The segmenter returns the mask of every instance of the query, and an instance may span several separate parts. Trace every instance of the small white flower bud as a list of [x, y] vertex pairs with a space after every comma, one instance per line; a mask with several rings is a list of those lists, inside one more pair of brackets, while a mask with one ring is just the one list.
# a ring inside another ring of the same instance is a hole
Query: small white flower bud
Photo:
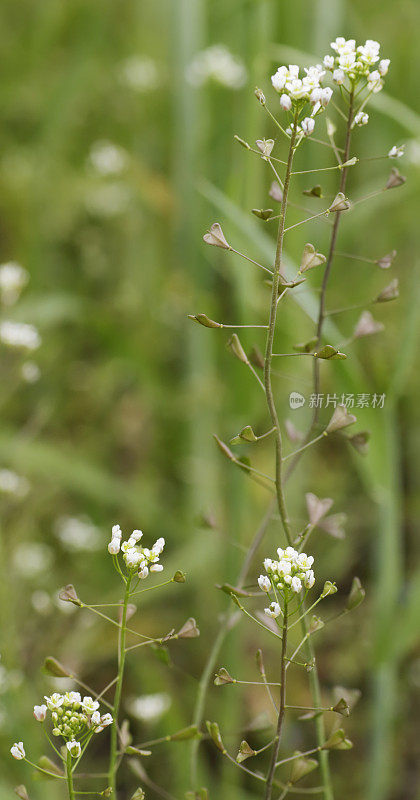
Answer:
[[300, 579], [296, 576], [294, 576], [291, 581], [291, 587], [294, 592], [298, 593], [301, 591], [302, 587], [302, 583]]
[[108, 545], [108, 552], [112, 555], [116, 555], [119, 553], [120, 549], [120, 539], [119, 539], [115, 537], [113, 538], [112, 538]]
[[112, 527], [112, 533], [111, 531], [112, 537], [113, 538], [117, 538], [121, 540], [122, 536], [122, 532], [120, 527], [121, 526], [117, 524]]
[[326, 55], [323, 60], [323, 64], [326, 69], [332, 70], [334, 67], [334, 57], [330, 55]]
[[291, 110], [292, 106], [292, 102], [290, 97], [286, 94], [282, 94], [280, 98], [280, 106], [282, 110], [287, 111]]
[[40, 722], [42, 722], [45, 720], [47, 711], [47, 707], [44, 703], [43, 705], [35, 705], [33, 710], [33, 714], [36, 720]]
[[323, 89], [322, 91], [321, 87], [317, 87], [312, 90], [312, 91], [310, 95], [310, 101], [311, 105], [315, 106], [315, 105], [320, 103], [321, 101]]
[[388, 157], [391, 158], [398, 158], [403, 156], [405, 147], [404, 145], [399, 145], [401, 146], [394, 145], [388, 153]]
[[304, 579], [304, 585], [306, 589], [308, 589], [312, 588], [315, 582], [314, 572], [311, 568], [310, 570], [308, 570]]
[[10, 751], [13, 757], [18, 760], [22, 760], [26, 755], [24, 747], [22, 740], [21, 742], [16, 743], [11, 747]]
[[163, 569], [163, 565], [159, 564], [152, 564], [150, 567], [150, 572], [156, 572], [154, 573], [162, 572], [164, 568]]
[[261, 590], [266, 593], [270, 592], [271, 588], [272, 588], [271, 583], [268, 577], [263, 575], [260, 575], [258, 579], [258, 584]]

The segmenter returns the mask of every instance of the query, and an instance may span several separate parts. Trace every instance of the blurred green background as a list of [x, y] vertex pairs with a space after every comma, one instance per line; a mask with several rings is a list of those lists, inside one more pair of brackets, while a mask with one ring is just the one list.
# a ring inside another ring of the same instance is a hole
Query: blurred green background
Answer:
[[[337, 799], [408, 800], [419, 797], [420, 585], [418, 531], [419, 504], [418, 235], [420, 156], [418, 86], [420, 6], [416, 0], [370, 2], [250, 0], [42, 0], [3, 0], [1, 5], [0, 262], [19, 261], [31, 278], [16, 305], [2, 309], [2, 316], [38, 326], [43, 344], [30, 360], [40, 368], [21, 368], [28, 360], [2, 346], [0, 369], [0, 468], [24, 478], [15, 487], [9, 473], [0, 472], [1, 534], [0, 799], [12, 797], [15, 784], [26, 783], [34, 800], [62, 798], [60, 785], [32, 782], [29, 767], [9, 757], [10, 744], [21, 738], [34, 761], [45, 749], [31, 707], [58, 685], [40, 672], [45, 655], [54, 654], [98, 689], [114, 677], [114, 630], [79, 610], [72, 614], [56, 599], [59, 587], [71, 581], [88, 603], [118, 598], [120, 590], [106, 550], [111, 525], [118, 521], [126, 532], [141, 527], [149, 540], [165, 536], [167, 569], [184, 568], [189, 582], [149, 595], [134, 619], [142, 633], [162, 634], [195, 615], [202, 638], [171, 646], [169, 666], [155, 652], [142, 650], [129, 658], [124, 704], [137, 743], [173, 731], [191, 722], [199, 679], [228, 602], [214, 584], [235, 580], [245, 553], [268, 504], [263, 491], [223, 460], [210, 435], [216, 432], [227, 441], [246, 423], [264, 431], [266, 413], [252, 376], [225, 350], [226, 334], [192, 325], [186, 314], [204, 311], [216, 320], [265, 323], [269, 294], [259, 274], [235, 256], [204, 246], [201, 236], [218, 219], [233, 246], [266, 263], [273, 251], [273, 228], [249, 215], [250, 208], [270, 206], [268, 167], [234, 143], [234, 133], [250, 141], [276, 133], [252, 92], [259, 84], [276, 110], [268, 78], [280, 63], [319, 61], [337, 35], [378, 39], [391, 65], [384, 92], [373, 101], [369, 126], [355, 133], [353, 151], [363, 157], [384, 155], [394, 143], [407, 142], [406, 155], [398, 164], [408, 184], [357, 207], [342, 227], [339, 249], [375, 259], [395, 248], [399, 254], [388, 273], [368, 264], [336, 258], [329, 297], [331, 308], [365, 301], [398, 275], [402, 289], [399, 302], [374, 308], [374, 316], [386, 324], [385, 332], [350, 346], [345, 364], [323, 365], [324, 387], [332, 392], [387, 392], [385, 409], [357, 409], [358, 430], [371, 429], [370, 453], [362, 459], [337, 437], [307, 455], [289, 485], [289, 503], [296, 526], [305, 522], [304, 492], [334, 497], [334, 512], [347, 512], [346, 538], [341, 542], [319, 533], [312, 540], [319, 576], [336, 580], [341, 591], [328, 603], [331, 613], [340, 609], [354, 573], [366, 584], [365, 606], [318, 636], [319, 673], [328, 706], [334, 685], [363, 692], [346, 727], [355, 749], [331, 758]], [[267, 703], [259, 687], [210, 687], [205, 716], [218, 720], [231, 753]], [[217, 662], [242, 679], [257, 680], [254, 653], [262, 645], [274, 681], [276, 656], [262, 632], [243, 621], [228, 635]], [[211, 799], [244, 800], [259, 797], [258, 788], [205, 743], [200, 748], [200, 785], [208, 785]], [[190, 743], [163, 745], [145, 766], [151, 778], [179, 799], [189, 787]], [[311, 374], [305, 358], [281, 363], [276, 387], [280, 411], [304, 431], [310, 411], [290, 411], [286, 399], [292, 389], [309, 395]], [[284, 350], [312, 336], [313, 324], [298, 303], [289, 302], [279, 320], [278, 346]], [[351, 173], [348, 193], [357, 197], [383, 186], [393, 162], [364, 162]], [[328, 226], [321, 224], [291, 233], [286, 246], [291, 262], [299, 258], [304, 242], [315, 238], [320, 250], [327, 246]], [[312, 724], [291, 719], [284, 745], [288, 750], [313, 746]], [[309, 142], [299, 157], [300, 169], [332, 164], [327, 150]], [[293, 201], [317, 212], [320, 205], [300, 193], [317, 181], [306, 175], [295, 184]], [[336, 317], [338, 344], [349, 338], [359, 311]], [[296, 703], [309, 703], [307, 676], [298, 673], [290, 680]], [[258, 561], [281, 543], [277, 520], [272, 521]], [[138, 781], [128, 768], [121, 774], [123, 798], [129, 798]], [[106, 738], [92, 748], [92, 765], [105, 769]], [[319, 277], [310, 275], [310, 290], [296, 291], [301, 303], [315, 301]], [[265, 444], [254, 459], [261, 469], [271, 470], [271, 448]], [[247, 348], [265, 345], [262, 334], [240, 336]], [[153, 715], [142, 697], [159, 694]], [[255, 746], [265, 741], [259, 732], [246, 734]], [[332, 193], [335, 173], [324, 185]]]

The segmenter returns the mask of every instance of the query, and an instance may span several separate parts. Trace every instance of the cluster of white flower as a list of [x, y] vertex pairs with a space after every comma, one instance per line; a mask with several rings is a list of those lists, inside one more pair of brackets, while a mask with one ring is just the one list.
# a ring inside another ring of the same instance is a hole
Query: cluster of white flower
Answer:
[[[62, 736], [66, 743], [67, 750], [73, 758], [79, 758], [82, 752], [81, 745], [79, 740], [87, 734], [88, 736], [99, 733], [112, 723], [113, 719], [111, 713], [100, 714], [98, 701], [89, 696], [81, 697], [80, 692], [70, 691], [63, 694], [56, 692], [49, 696], [45, 696], [46, 704], [35, 705], [33, 713], [36, 720], [43, 723], [46, 719], [49, 710], [53, 727], [52, 732], [53, 736]], [[19, 760], [25, 758], [26, 754], [22, 741], [13, 745], [10, 751], [13, 757]]]
[[27, 495], [30, 489], [30, 485], [27, 479], [8, 469], [0, 469], [0, 491], [9, 494], [14, 495], [21, 498]]
[[103, 176], [120, 174], [126, 167], [128, 163], [128, 156], [125, 150], [120, 146], [108, 141], [102, 140], [94, 143], [91, 148], [89, 156], [90, 163], [96, 172]]
[[[291, 593], [299, 594], [303, 588], [308, 589], [312, 588], [315, 582], [315, 577], [312, 568], [314, 558], [303, 553], [299, 553], [292, 546], [285, 549], [277, 548], [278, 560], [264, 559], [264, 568], [267, 575], [260, 575], [258, 582], [260, 589], [268, 594], [273, 591], [277, 598], [277, 592], [281, 593], [286, 600]], [[282, 611], [277, 600], [264, 610], [270, 616], [274, 618], [278, 617]]]
[[9, 320], [5, 320], [0, 323], [0, 341], [9, 346], [19, 348], [30, 350], [35, 350], [40, 346], [41, 342], [40, 336], [38, 331], [33, 325]]
[[27, 283], [29, 278], [28, 273], [21, 265], [16, 262], [9, 262], [0, 265], [0, 300], [6, 305], [13, 305], [18, 299], [22, 290]]
[[[280, 95], [280, 107], [285, 111], [300, 110], [306, 103], [310, 103], [312, 107], [311, 116], [305, 117], [297, 128], [297, 133], [304, 136], [310, 135], [314, 129], [314, 117], [327, 107], [332, 95], [332, 89], [328, 87], [323, 88], [321, 83], [327, 71], [319, 64], [304, 69], [305, 75], [300, 79], [298, 65], [281, 66], [271, 78], [273, 87]], [[293, 129], [293, 124], [286, 131], [290, 135]]]
[[236, 57], [223, 45], [214, 45], [198, 53], [187, 67], [186, 76], [187, 80], [194, 86], [199, 87], [209, 81], [213, 81], [225, 87], [233, 90], [242, 88], [246, 81], [247, 73], [244, 64]]
[[123, 62], [120, 68], [120, 73], [121, 81], [133, 89], [139, 92], [148, 92], [157, 89], [161, 81], [160, 73], [158, 65], [154, 60], [148, 57], [139, 56], [133, 55]]
[[[354, 39], [347, 40], [343, 37], [338, 37], [331, 44], [332, 49], [336, 52], [336, 56], [328, 55], [323, 59], [323, 66], [332, 73], [333, 81], [338, 85], [344, 85], [347, 77], [352, 86], [361, 79], [366, 79], [368, 91], [374, 93], [379, 92], [383, 87], [383, 77], [387, 74], [390, 63], [390, 59], [379, 59], [380, 44], [374, 40], [366, 40], [365, 44], [357, 47]], [[377, 68], [371, 70], [369, 69], [377, 63]]]
[[112, 526], [112, 535], [110, 543], [108, 545], [108, 550], [111, 555], [116, 556], [121, 550], [125, 564], [130, 572], [136, 570], [140, 579], [144, 579], [148, 576], [149, 572], [161, 572], [164, 567], [159, 563], [159, 558], [165, 546], [165, 541], [163, 537], [158, 538], [151, 549], [142, 547], [138, 543], [144, 534], [139, 530], [134, 530], [130, 537], [126, 541], [122, 542], [122, 532], [119, 525]]

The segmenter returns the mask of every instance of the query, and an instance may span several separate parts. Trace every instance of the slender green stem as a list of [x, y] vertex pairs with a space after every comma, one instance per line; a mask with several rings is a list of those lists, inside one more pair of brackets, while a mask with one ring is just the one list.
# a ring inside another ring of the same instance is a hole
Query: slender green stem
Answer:
[[287, 647], [288, 615], [287, 602], [285, 599], [282, 635], [282, 644], [280, 668], [280, 697], [279, 712], [277, 724], [275, 741], [271, 757], [270, 764], [267, 776], [265, 796], [265, 800], [271, 800], [273, 783], [279, 751], [286, 706], [286, 651]]
[[66, 770], [66, 774], [69, 800], [74, 800], [75, 796], [74, 788], [73, 784], [72, 761], [71, 755], [69, 751], [67, 754]]
[[274, 398], [271, 376], [273, 346], [276, 322], [278, 293], [281, 271], [286, 212], [293, 161], [298, 114], [296, 113], [291, 137], [284, 183], [283, 197], [280, 214], [278, 230], [277, 243], [272, 286], [271, 305], [264, 363], [264, 382], [268, 408], [272, 423], [275, 429], [276, 451], [276, 490], [278, 507], [286, 539], [291, 545], [292, 537], [286, 506], [282, 480], [282, 438], [278, 416]]
[[113, 796], [116, 797], [116, 775], [118, 767], [117, 764], [117, 729], [124, 673], [125, 660], [126, 656], [125, 644], [126, 638], [127, 607], [130, 595], [131, 575], [127, 580], [123, 604], [122, 617], [120, 626], [119, 641], [118, 664], [118, 674], [114, 698], [113, 711], [113, 723], [111, 727], [110, 759], [109, 762], [109, 776], [108, 774], [109, 785], [112, 789]]

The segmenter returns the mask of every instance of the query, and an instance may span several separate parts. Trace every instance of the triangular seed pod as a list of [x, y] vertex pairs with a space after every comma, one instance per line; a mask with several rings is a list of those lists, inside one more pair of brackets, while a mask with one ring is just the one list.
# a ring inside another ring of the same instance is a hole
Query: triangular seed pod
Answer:
[[347, 356], [336, 348], [328, 344], [323, 346], [320, 350], [314, 353], [314, 357], [319, 358], [325, 360], [342, 360], [347, 358]]
[[310, 524], [316, 526], [322, 518], [328, 513], [333, 504], [333, 500], [330, 498], [319, 499], [314, 493], [306, 493], [305, 497]]
[[312, 758], [308, 758], [300, 755], [300, 751], [295, 751], [294, 756], [301, 756], [293, 760], [289, 779], [292, 784], [296, 783], [318, 767], [318, 761]]
[[243, 740], [240, 745], [239, 751], [236, 757], [236, 762], [241, 763], [248, 758], [256, 755], [256, 751], [250, 746], [246, 740]]
[[384, 269], [388, 269], [391, 265], [397, 254], [397, 250], [393, 250], [376, 261], [376, 263], [380, 268]]
[[264, 220], [265, 221], [269, 219], [273, 214], [273, 209], [270, 208], [266, 209], [261, 209], [253, 208], [252, 210], [252, 214], [253, 214], [257, 217]]
[[347, 601], [346, 606], [346, 610], [349, 611], [354, 609], [360, 605], [363, 601], [365, 597], [365, 591], [361, 583], [359, 578], [355, 576], [353, 580], [350, 592]]
[[271, 197], [277, 202], [281, 203], [283, 199], [283, 192], [278, 181], [273, 181], [271, 184], [269, 192], [269, 196]]
[[339, 192], [334, 199], [331, 205], [328, 210], [333, 213], [334, 212], [342, 212], [348, 210], [350, 207], [350, 203], [349, 201], [342, 192]]
[[315, 186], [309, 189], [307, 189], [303, 190], [303, 194], [310, 197], [314, 197], [321, 198], [323, 197], [321, 185], [315, 185]]
[[225, 249], [231, 249], [225, 237], [220, 224], [215, 222], [208, 231], [204, 234], [203, 239], [206, 243], [215, 246]]
[[380, 292], [374, 300], [375, 303], [387, 302], [392, 300], [398, 298], [399, 294], [399, 283], [397, 277]]
[[402, 176], [397, 168], [394, 167], [391, 171], [390, 175], [385, 186], [386, 190], [398, 187], [406, 182], [406, 177]]
[[330, 421], [326, 429], [327, 433], [335, 432], [350, 425], [355, 423], [357, 419], [353, 414], [349, 413], [348, 409], [343, 405], [338, 405], [335, 409]]
[[227, 670], [222, 666], [218, 671], [215, 676], [214, 683], [217, 686], [234, 683], [233, 679]]
[[353, 338], [359, 338], [363, 337], [367, 335], [372, 335], [383, 331], [385, 327], [383, 323], [375, 320], [372, 314], [368, 311], [364, 311], [361, 315], [355, 327], [353, 334]]
[[177, 634], [176, 633], [177, 638], [196, 638], [200, 636], [200, 632], [197, 626], [196, 620], [191, 616], [184, 624], [180, 629]]

